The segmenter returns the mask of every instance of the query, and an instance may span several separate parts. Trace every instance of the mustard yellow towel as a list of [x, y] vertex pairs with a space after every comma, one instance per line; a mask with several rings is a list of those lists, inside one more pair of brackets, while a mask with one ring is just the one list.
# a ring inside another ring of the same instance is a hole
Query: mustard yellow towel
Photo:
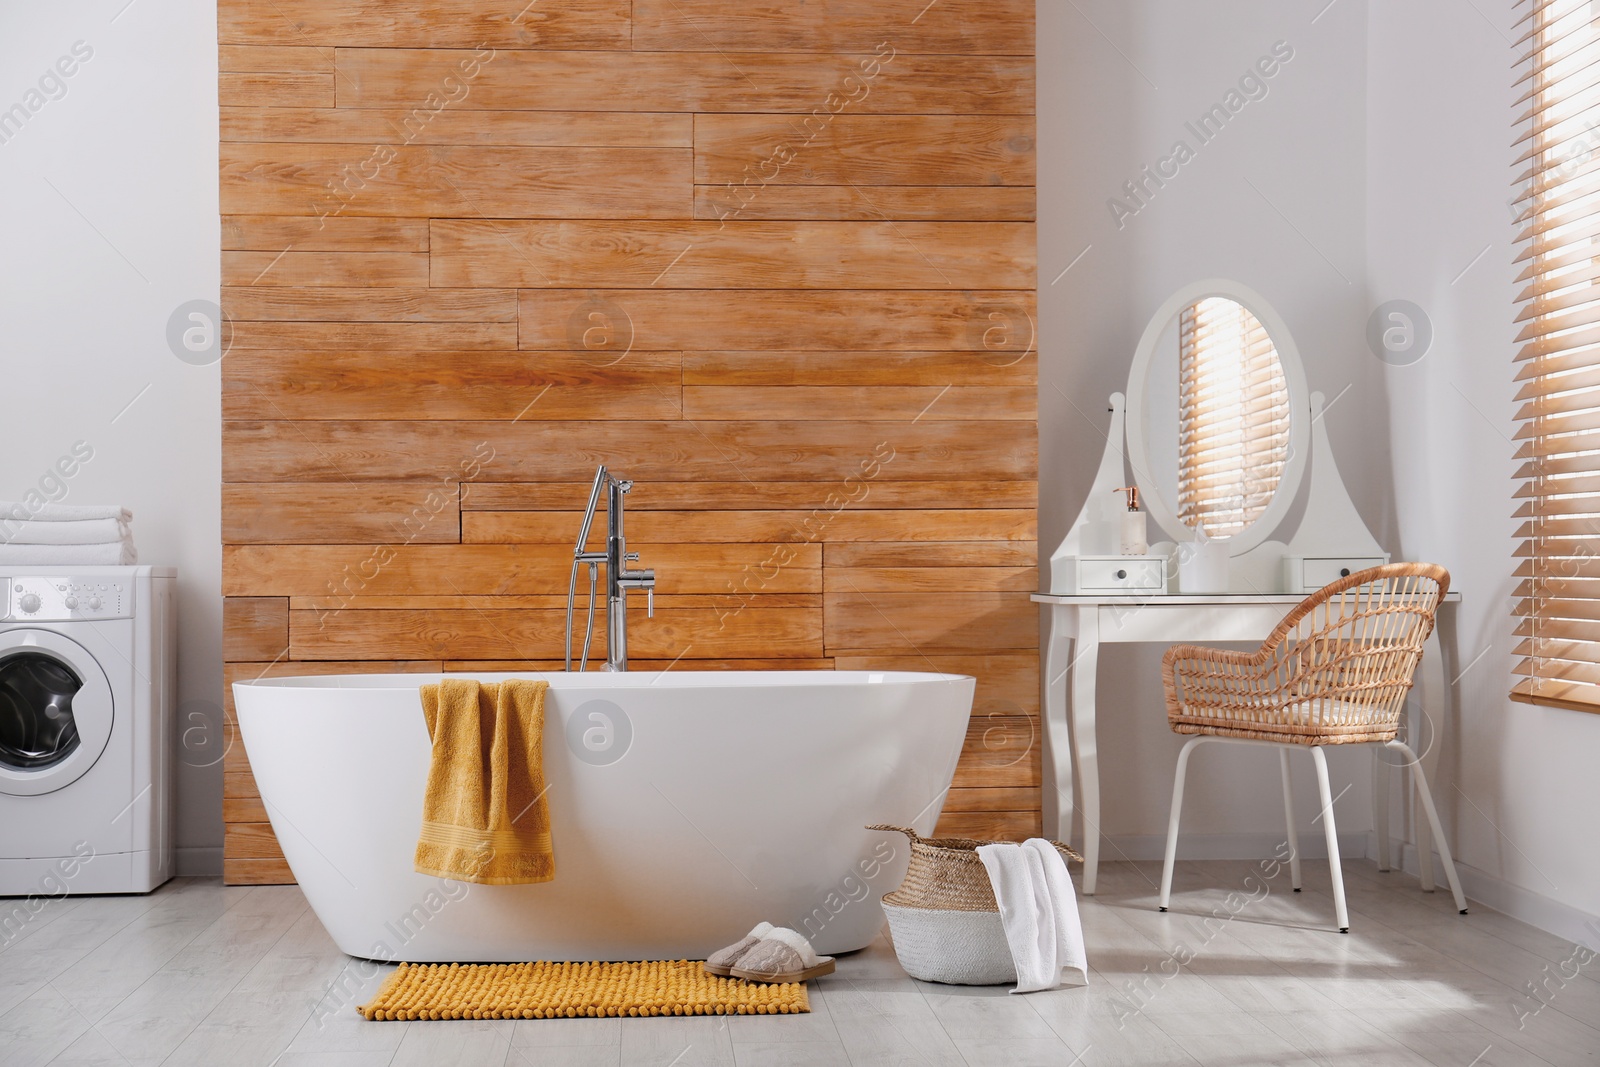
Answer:
[[433, 747], [415, 863], [417, 872], [458, 881], [496, 885], [547, 882], [554, 878], [554, 864], [542, 753], [544, 706], [548, 682], [515, 680], [494, 684], [452, 679], [421, 687], [422, 704]]

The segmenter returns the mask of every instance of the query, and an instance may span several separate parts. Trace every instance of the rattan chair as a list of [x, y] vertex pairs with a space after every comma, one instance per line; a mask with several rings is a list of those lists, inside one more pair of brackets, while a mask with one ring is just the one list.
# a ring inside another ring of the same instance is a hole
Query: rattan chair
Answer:
[[1177, 763], [1159, 906], [1168, 909], [1187, 764], [1193, 748], [1205, 741], [1277, 746], [1283, 787], [1293, 889], [1301, 889], [1300, 861], [1289, 773], [1289, 751], [1309, 747], [1317, 773], [1338, 927], [1347, 934], [1349, 925], [1324, 746], [1379, 743], [1404, 755], [1412, 771], [1417, 795], [1427, 814], [1458, 909], [1465, 915], [1467, 906], [1424, 773], [1412, 749], [1396, 738], [1398, 722], [1439, 606], [1449, 588], [1449, 572], [1433, 564], [1399, 563], [1362, 570], [1328, 585], [1296, 606], [1254, 653], [1182, 645], [1169, 648], [1161, 665], [1169, 720], [1175, 733], [1194, 735], [1181, 749]]

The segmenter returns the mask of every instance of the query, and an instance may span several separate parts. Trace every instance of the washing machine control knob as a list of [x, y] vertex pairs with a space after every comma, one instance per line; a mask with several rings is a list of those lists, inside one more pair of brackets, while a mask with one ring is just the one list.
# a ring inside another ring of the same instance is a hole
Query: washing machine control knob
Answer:
[[89, 606], [91, 610], [97, 610], [102, 607], [102, 599], [96, 596], [89, 599]]
[[41, 599], [37, 594], [31, 593], [26, 593], [20, 598], [19, 605], [22, 611], [29, 613], [37, 612], [41, 606]]
[[74, 596], [69, 595], [64, 600], [65, 607], [70, 610], [78, 608], [78, 599]]

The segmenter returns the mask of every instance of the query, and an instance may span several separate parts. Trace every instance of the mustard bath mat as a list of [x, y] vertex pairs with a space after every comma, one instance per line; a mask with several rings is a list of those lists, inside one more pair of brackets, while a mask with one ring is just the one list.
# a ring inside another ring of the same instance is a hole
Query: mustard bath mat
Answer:
[[540, 962], [513, 964], [400, 964], [369, 1003], [356, 1009], [368, 1020], [505, 1019], [636, 1016], [763, 1014], [801, 1013], [810, 1011], [805, 984], [758, 984], [706, 974], [700, 960], [628, 962]]

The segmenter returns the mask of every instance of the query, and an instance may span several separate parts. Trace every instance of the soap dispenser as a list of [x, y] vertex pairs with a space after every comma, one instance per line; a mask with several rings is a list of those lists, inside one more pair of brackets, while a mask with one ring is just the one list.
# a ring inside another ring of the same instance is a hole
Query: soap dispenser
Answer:
[[1146, 514], [1139, 510], [1139, 490], [1135, 485], [1116, 489], [1112, 491], [1127, 493], [1127, 511], [1121, 516], [1120, 533], [1120, 552], [1124, 555], [1147, 555], [1149, 550], [1147, 535]]

